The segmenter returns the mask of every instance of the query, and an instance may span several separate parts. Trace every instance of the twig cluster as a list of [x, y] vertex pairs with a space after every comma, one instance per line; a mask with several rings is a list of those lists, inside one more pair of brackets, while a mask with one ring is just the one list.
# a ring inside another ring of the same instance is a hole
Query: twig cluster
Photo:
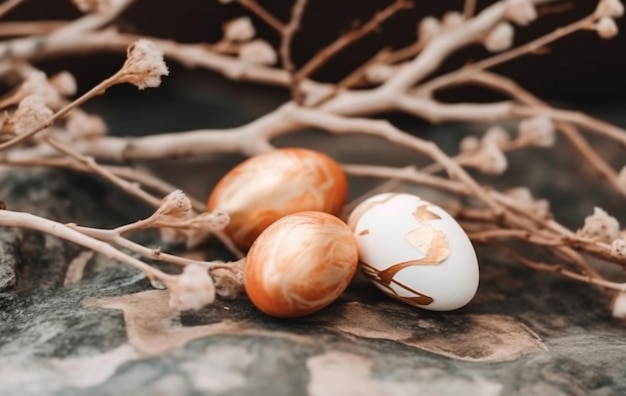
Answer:
[[[217, 235], [238, 258], [244, 257], [221, 230], [227, 223], [227, 213], [205, 213], [205, 204], [188, 197], [150, 173], [112, 164], [223, 153], [240, 153], [251, 156], [274, 149], [273, 138], [312, 126], [335, 134], [362, 134], [376, 136], [412, 150], [432, 162], [418, 169], [413, 163], [401, 168], [363, 164], [344, 164], [345, 171], [352, 176], [399, 180], [424, 185], [462, 197], [450, 210], [462, 224], [474, 242], [492, 245], [527, 266], [618, 292], [613, 314], [622, 317], [626, 284], [600, 273], [592, 264], [596, 258], [626, 269], [626, 237], [617, 220], [598, 207], [576, 231], [566, 228], [553, 217], [547, 201], [534, 198], [526, 186], [500, 192], [480, 184], [474, 174], [501, 175], [508, 167], [507, 153], [532, 147], [551, 148], [560, 134], [618, 194], [626, 195], [626, 167], [616, 169], [587, 141], [590, 134], [626, 147], [626, 130], [576, 111], [554, 108], [510, 79], [491, 71], [492, 67], [538, 51], [565, 36], [591, 30], [604, 40], [619, 33], [615, 20], [625, 12], [620, 0], [599, 0], [592, 14], [514, 48], [515, 32], [533, 23], [552, 0], [499, 0], [480, 10], [474, 1], [467, 0], [462, 11], [450, 11], [441, 17], [427, 16], [416, 24], [418, 38], [406, 48], [384, 48], [336, 83], [316, 82], [315, 73], [348, 46], [377, 30], [402, 11], [414, 5], [408, 0], [396, 0], [321, 49], [301, 66], [295, 63], [291, 52], [307, 8], [307, 0], [294, 0], [289, 20], [283, 22], [255, 0], [219, 0], [223, 3], [237, 3], [276, 31], [281, 40], [277, 49], [258, 36], [252, 20], [246, 15], [224, 24], [222, 39], [215, 43], [184, 44], [155, 37], [141, 37], [118, 32], [115, 22], [133, 0], [72, 0], [86, 15], [70, 23], [44, 22], [0, 23], [0, 33], [11, 38], [0, 41], [0, 77], [17, 81], [13, 90], [0, 100], [5, 115], [0, 124], [0, 162], [6, 165], [59, 167], [94, 173], [157, 209], [153, 217], [113, 230], [99, 230], [60, 224], [29, 214], [0, 210], [0, 225], [25, 227], [57, 235], [134, 266], [171, 290], [173, 306], [183, 309], [198, 308], [213, 301], [215, 285], [220, 295], [233, 297], [241, 288], [241, 260], [231, 263], [191, 261], [136, 245], [123, 235], [130, 231], [147, 227], [158, 227], [166, 240], [184, 240], [193, 246], [210, 234]], [[182, 131], [142, 137], [109, 137], [103, 120], [80, 109], [81, 105], [116, 84], [131, 83], [141, 89], [158, 86], [162, 77], [168, 74], [163, 57], [190, 67], [200, 67], [235, 80], [285, 87], [291, 91], [292, 100], [251, 122], [235, 128]], [[127, 51], [127, 60], [119, 71], [74, 100], [76, 85], [69, 72], [50, 77], [30, 64], [32, 60], [96, 51]], [[435, 123], [458, 121], [495, 124], [510, 120], [518, 126], [515, 134], [497, 125], [488, 129], [481, 137], [469, 136], [463, 140], [456, 155], [448, 155], [435, 144], [404, 131], [379, 116], [393, 110]], [[439, 91], [462, 85], [478, 85], [508, 96], [507, 100], [489, 103], [442, 103], [435, 98]], [[432, 78], [450, 55], [469, 45], [482, 45], [494, 55]], [[168, 275], [123, 252], [186, 266], [181, 275]], [[542, 247], [551, 261], [538, 262], [524, 254], [519, 244]], [[0, 7], [0, 16], [27, 0], [6, 1]]]

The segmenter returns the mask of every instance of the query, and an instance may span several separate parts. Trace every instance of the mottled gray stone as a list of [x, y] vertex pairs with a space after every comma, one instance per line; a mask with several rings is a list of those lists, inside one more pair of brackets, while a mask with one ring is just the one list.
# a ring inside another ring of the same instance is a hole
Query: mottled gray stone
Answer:
[[[63, 285], [68, 263], [83, 249], [33, 232], [0, 229], [0, 247], [5, 253], [2, 260], [14, 260], [17, 284], [0, 291], [0, 395], [224, 395], [312, 396], [429, 395], [626, 395], [626, 378], [623, 359], [626, 354], [626, 324], [611, 318], [606, 308], [609, 298], [592, 287], [529, 270], [487, 249], [479, 249], [481, 272], [479, 293], [471, 304], [456, 312], [440, 313], [422, 311], [388, 299], [359, 276], [339, 300], [319, 313], [297, 320], [278, 320], [263, 315], [244, 298], [217, 303], [200, 311], [177, 314], [168, 312], [165, 292], [152, 290], [144, 275], [96, 256], [89, 262], [84, 281], [68, 286]], [[147, 215], [149, 211], [121, 193], [89, 177], [63, 172], [21, 171], [5, 175], [0, 182], [0, 194], [11, 209], [31, 211], [44, 216], [100, 227], [112, 227]], [[599, 182], [579, 183], [588, 171], [566, 154], [536, 157], [518, 157], [500, 187], [533, 184], [539, 196], [548, 196], [560, 204], [556, 209], [559, 219], [575, 227], [605, 191]], [[415, 160], [414, 154], [401, 150], [391, 152], [377, 140], [363, 139], [356, 153], [353, 141], [341, 138], [327, 149], [339, 158], [362, 162], [364, 154], [376, 161], [386, 158], [398, 166]], [[220, 172], [214, 159], [210, 164], [199, 161], [154, 165], [167, 175], [201, 175], [206, 184], [195, 178], [178, 178], [176, 182], [198, 197], [204, 197]], [[352, 181], [351, 194], [356, 196], [375, 183]], [[623, 214], [623, 200], [608, 200], [608, 210], [618, 215]], [[316, 135], [305, 135], [307, 147], [327, 147]], [[155, 234], [136, 235], [145, 243], [156, 243]], [[460, 137], [459, 133], [443, 143], [450, 151]], [[225, 253], [216, 244], [209, 245], [212, 255]], [[424, 188], [418, 193], [436, 199], [439, 195]], [[557, 169], [577, 164], [565, 177]], [[279, 144], [294, 145], [298, 141], [286, 138]], [[220, 165], [231, 166], [236, 161], [231, 157]], [[177, 344], [181, 339], [192, 340], [183, 346]], [[440, 129], [426, 132], [434, 137]], [[467, 132], [457, 124], [456, 132]]]

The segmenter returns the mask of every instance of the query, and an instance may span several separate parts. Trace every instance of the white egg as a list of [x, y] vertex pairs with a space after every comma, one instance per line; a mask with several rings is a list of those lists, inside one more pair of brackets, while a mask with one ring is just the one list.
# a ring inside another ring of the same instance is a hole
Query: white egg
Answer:
[[361, 269], [374, 284], [389, 296], [414, 306], [435, 311], [445, 311], [457, 309], [471, 301], [478, 288], [479, 276], [478, 262], [473, 246], [467, 235], [455, 219], [441, 208], [414, 195], [402, 193], [384, 193], [372, 197], [359, 204], [351, 214], [348, 223], [354, 234], [358, 244]]

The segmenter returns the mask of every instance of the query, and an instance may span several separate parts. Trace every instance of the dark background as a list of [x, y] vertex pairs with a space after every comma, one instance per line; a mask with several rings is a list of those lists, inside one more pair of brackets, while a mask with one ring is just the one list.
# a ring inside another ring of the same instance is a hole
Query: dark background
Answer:
[[[618, 21], [622, 31], [618, 38], [608, 41], [599, 39], [593, 31], [577, 33], [560, 41], [549, 48], [551, 54], [527, 56], [494, 69], [514, 78], [533, 92], [545, 98], [574, 102], [604, 102], [624, 99], [626, 87], [626, 25], [623, 20]], [[220, 37], [222, 23], [234, 17], [249, 13], [238, 4], [221, 5], [217, 0], [139, 0], [122, 15], [121, 23], [124, 30], [192, 43], [197, 42], [216, 42]], [[296, 37], [292, 47], [296, 62], [302, 64], [319, 49], [347, 30], [353, 22], [367, 20], [375, 10], [384, 8], [391, 1], [375, 0], [312, 0], [307, 7], [302, 29]], [[403, 12], [384, 25], [380, 32], [372, 35], [354, 45], [317, 73], [316, 78], [323, 81], [333, 81], [349, 72], [353, 66], [367, 59], [385, 45], [400, 47], [415, 40], [415, 22], [425, 15], [441, 16], [446, 10], [462, 10], [463, 1], [417, 1], [413, 9]], [[120, 65], [123, 54], [76, 58], [71, 61], [47, 61], [41, 66], [49, 70], [68, 68], [78, 76], [81, 90], [86, 89], [111, 73]], [[525, 42], [543, 32], [549, 32], [560, 24], [571, 22], [591, 12], [597, 4], [596, 0], [584, 0], [558, 3], [558, 7], [565, 8], [563, 12], [551, 12], [527, 28], [517, 30], [517, 42]], [[29, 0], [9, 15], [9, 19], [17, 20], [32, 19], [68, 19], [80, 16], [80, 12], [67, 0]], [[476, 46], [452, 56], [442, 70], [457, 67], [468, 61], [488, 56], [487, 52]], [[292, 0], [258, 0], [282, 20], [288, 19]], [[477, 100], [490, 99], [483, 92], [464, 89], [445, 95], [450, 100]], [[278, 43], [278, 35], [259, 20], [254, 19], [259, 35], [273, 43]], [[479, 9], [491, 4], [491, 0], [478, 2]], [[183, 71], [172, 65], [174, 71], [180, 75]]]

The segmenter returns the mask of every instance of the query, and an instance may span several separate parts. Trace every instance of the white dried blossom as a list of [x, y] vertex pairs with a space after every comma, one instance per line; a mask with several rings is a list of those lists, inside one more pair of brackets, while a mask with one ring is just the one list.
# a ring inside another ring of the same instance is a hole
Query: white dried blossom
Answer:
[[163, 53], [152, 41], [145, 39], [140, 39], [128, 47], [127, 52], [127, 58], [122, 69], [122, 76], [121, 81], [131, 83], [135, 85], [141, 90], [150, 87], [158, 87], [161, 83], [161, 77], [169, 75], [169, 71], [164, 61]]
[[76, 81], [74, 77], [69, 71], [63, 71], [58, 73], [50, 78], [49, 83], [56, 89], [58, 93], [65, 97], [69, 97], [75, 95], [77, 91], [77, 85]]
[[522, 26], [526, 26], [532, 22], [537, 19], [538, 15], [533, 1], [529, 0], [506, 0], [506, 10], [505, 15], [507, 19], [513, 22], [518, 25]]
[[204, 213], [198, 217], [199, 221], [205, 224], [205, 228], [210, 231], [218, 231], [222, 230], [226, 228], [230, 222], [230, 217], [228, 213], [223, 210], [216, 209], [208, 213]]
[[620, 290], [616, 295], [612, 301], [611, 306], [611, 310], [613, 318], [622, 319], [626, 319], [626, 292]]
[[256, 32], [251, 20], [249, 17], [241, 17], [225, 23], [223, 29], [224, 34], [224, 38], [229, 41], [238, 42], [245, 42], [255, 38]]
[[534, 198], [530, 190], [526, 187], [517, 187], [507, 190], [505, 193], [505, 195], [509, 196], [522, 205], [528, 207], [530, 212], [545, 216], [550, 216], [550, 204], [548, 200], [542, 199], [538, 199]]
[[626, 258], [626, 239], [620, 237], [616, 239], [611, 243], [611, 254], [613, 257], [621, 259]]
[[463, 138], [460, 143], [459, 147], [459, 151], [464, 154], [469, 154], [477, 152], [480, 148], [481, 144], [481, 140], [477, 137], [472, 135], [470, 135]]
[[243, 267], [245, 263], [245, 258], [236, 262], [232, 262], [227, 266], [216, 268], [211, 270], [210, 273], [214, 281], [217, 295], [225, 299], [235, 299], [244, 293], [244, 285], [243, 287], [244, 278]]
[[35, 95], [30, 95], [21, 100], [12, 118], [14, 123], [15, 133], [19, 135], [27, 133], [39, 128], [54, 114], [52, 110], [47, 107], [42, 97]]
[[452, 29], [462, 24], [465, 20], [462, 13], [455, 11], [449, 11], [444, 14], [442, 18], [442, 24], [443, 28], [447, 30]]
[[604, 243], [610, 243], [619, 237], [620, 231], [619, 222], [605, 211], [599, 207], [595, 207], [592, 215], [586, 217], [582, 228], [577, 231], [577, 235]]
[[498, 147], [502, 147], [510, 141], [510, 137], [508, 132], [504, 128], [497, 126], [493, 126], [487, 130], [483, 136], [482, 141], [482, 145], [495, 145]]
[[168, 220], [174, 219], [188, 219], [191, 212], [192, 214], [192, 204], [188, 197], [180, 190], [175, 190], [162, 199], [161, 206], [157, 209], [156, 214], [168, 218]]
[[274, 65], [277, 61], [277, 55], [274, 49], [266, 41], [258, 39], [244, 44], [241, 47], [239, 53], [239, 57], [242, 61], [262, 65]]
[[602, 17], [595, 23], [595, 29], [599, 36], [603, 39], [611, 39], [617, 36], [619, 29], [614, 19], [607, 17]]
[[494, 27], [485, 37], [483, 40], [483, 44], [488, 51], [493, 52], [500, 52], [508, 49], [512, 47], [513, 43], [514, 35], [514, 28], [510, 23], [506, 22], [501, 22]]
[[615, 18], [621, 18], [624, 14], [624, 6], [620, 0], [600, 0], [596, 9], [595, 13], [596, 17], [600, 18], [604, 17]]
[[421, 20], [418, 26], [418, 36], [419, 40], [424, 42], [432, 40], [435, 37], [441, 32], [442, 28], [440, 21], [436, 18], [432, 16], [427, 16]]
[[106, 135], [108, 131], [108, 128], [102, 118], [97, 115], [85, 113], [83, 110], [75, 109], [68, 114], [65, 127], [67, 131], [71, 136], [80, 138], [81, 139], [88, 139], [100, 137]]
[[50, 82], [44, 72], [37, 70], [31, 70], [28, 74], [25, 80], [22, 84], [20, 88], [21, 93], [25, 96], [34, 95], [41, 97], [46, 105], [52, 108], [60, 107], [62, 103], [62, 98], [57, 88], [52, 84]]
[[395, 74], [395, 69], [393, 66], [386, 64], [374, 64], [367, 68], [365, 75], [366, 79], [370, 82], [374, 84], [380, 84], [385, 82], [391, 78]]
[[519, 124], [518, 127], [519, 138], [535, 146], [542, 147], [549, 147], [553, 146], [556, 140], [555, 127], [553, 122], [549, 117], [542, 116], [538, 117], [535, 117], [522, 120]]
[[480, 151], [475, 158], [477, 163], [476, 167], [483, 173], [493, 175], [499, 175], [505, 172], [508, 166], [508, 162], [506, 157], [500, 148], [495, 144], [483, 144]]
[[175, 284], [169, 285], [170, 295], [169, 306], [173, 309], [182, 311], [187, 310], [197, 310], [211, 304], [215, 301], [216, 292], [214, 283], [206, 268], [199, 265], [191, 264], [186, 266], [182, 273], [178, 276]]
[[121, 4], [123, 4], [125, 0], [72, 0], [75, 6], [81, 11], [87, 13], [109, 13], [119, 8]]
[[617, 179], [617, 183], [622, 193], [626, 195], [626, 166], [623, 166], [620, 171]]

